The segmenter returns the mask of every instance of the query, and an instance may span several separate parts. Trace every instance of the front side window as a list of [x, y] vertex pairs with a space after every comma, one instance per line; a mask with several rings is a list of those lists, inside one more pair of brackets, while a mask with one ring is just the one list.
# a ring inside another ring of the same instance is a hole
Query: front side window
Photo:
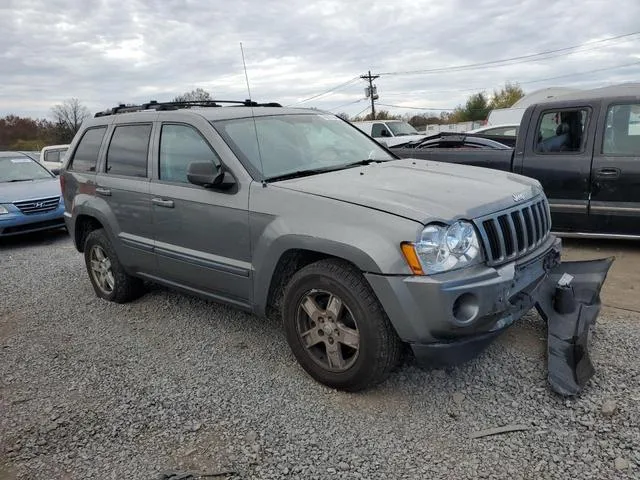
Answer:
[[45, 161], [48, 162], [54, 162], [59, 163], [60, 161], [60, 151], [58, 150], [51, 150], [46, 152], [45, 153]]
[[171, 182], [188, 183], [187, 174], [189, 164], [193, 162], [211, 162], [218, 166], [221, 161], [200, 133], [194, 128], [190, 126], [177, 124], [164, 124], [161, 129], [159, 179]]
[[384, 124], [380, 123], [377, 123], [372, 125], [372, 132], [371, 136], [374, 138], [385, 137], [390, 137], [391, 135]]
[[609, 106], [607, 113], [604, 138], [603, 140], [602, 153], [606, 155], [640, 156], [640, 104], [635, 104], [626, 104]]
[[573, 110], [564, 110], [544, 112], [539, 123], [536, 147], [536, 152], [541, 153], [574, 153], [582, 151], [583, 147], [584, 131], [586, 125], [588, 113], [586, 109], [577, 109]]
[[99, 127], [86, 130], [79, 143], [68, 169], [73, 171], [82, 172], [95, 172], [100, 148], [106, 131], [106, 127]]
[[115, 128], [109, 147], [107, 154], [106, 166], [105, 170], [108, 174], [147, 178], [147, 162], [149, 143], [152, 126], [151, 124], [139, 124], [137, 125], [122, 125]]
[[244, 118], [212, 122], [214, 126], [252, 175], [266, 180], [288, 175], [309, 172], [319, 172], [347, 168], [358, 162], [377, 161], [386, 161], [394, 158], [370, 138], [354, 127], [332, 115], [316, 114], [287, 114]]

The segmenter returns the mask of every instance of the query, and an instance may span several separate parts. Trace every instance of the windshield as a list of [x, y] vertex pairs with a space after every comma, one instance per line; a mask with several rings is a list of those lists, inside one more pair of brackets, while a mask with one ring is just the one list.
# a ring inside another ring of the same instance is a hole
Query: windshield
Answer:
[[414, 127], [409, 124], [405, 122], [389, 122], [385, 125], [387, 125], [394, 135], [394, 136], [413, 135], [419, 135], [419, 133]]
[[212, 122], [215, 127], [252, 174], [266, 180], [299, 172], [325, 171], [346, 168], [356, 163], [369, 160], [386, 161], [394, 158], [360, 131], [333, 115], [315, 114], [292, 114], [259, 117], [251, 118], [245, 118]]
[[52, 175], [44, 168], [27, 156], [18, 156], [14, 157], [0, 157], [0, 183], [7, 182], [27, 181], [32, 180], [52, 178]]

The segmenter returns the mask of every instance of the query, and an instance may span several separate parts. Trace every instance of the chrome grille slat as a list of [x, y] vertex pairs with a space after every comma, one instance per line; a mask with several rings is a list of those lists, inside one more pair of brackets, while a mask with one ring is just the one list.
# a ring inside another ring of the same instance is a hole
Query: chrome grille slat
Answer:
[[480, 233], [480, 238], [483, 244], [488, 264], [492, 266], [516, 259], [527, 254], [536, 248], [549, 237], [551, 226], [550, 215], [547, 201], [538, 197], [526, 203], [518, 205], [509, 209], [476, 219], [475, 224]]
[[55, 210], [59, 203], [60, 197], [47, 197], [47, 198], [19, 201], [12, 204], [19, 209], [23, 213], [27, 215], [32, 214], [40, 213], [44, 213]]

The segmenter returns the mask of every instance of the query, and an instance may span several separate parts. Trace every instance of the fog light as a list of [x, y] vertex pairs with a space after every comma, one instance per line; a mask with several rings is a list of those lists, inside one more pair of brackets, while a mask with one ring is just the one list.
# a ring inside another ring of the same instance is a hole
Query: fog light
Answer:
[[458, 297], [454, 303], [452, 311], [455, 319], [460, 323], [467, 324], [476, 319], [479, 311], [479, 306], [477, 297], [471, 293], [465, 293]]

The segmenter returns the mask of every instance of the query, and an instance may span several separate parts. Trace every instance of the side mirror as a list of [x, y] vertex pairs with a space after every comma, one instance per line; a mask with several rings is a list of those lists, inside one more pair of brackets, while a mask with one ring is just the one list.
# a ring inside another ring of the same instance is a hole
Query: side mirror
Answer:
[[226, 189], [230, 188], [235, 184], [235, 180], [231, 174], [223, 169], [215, 165], [211, 162], [193, 162], [188, 165], [187, 174], [187, 178], [190, 183], [207, 188]]
[[54, 175], [59, 176], [60, 172], [60, 169], [58, 168], [55, 168], [51, 169], [51, 171]]

